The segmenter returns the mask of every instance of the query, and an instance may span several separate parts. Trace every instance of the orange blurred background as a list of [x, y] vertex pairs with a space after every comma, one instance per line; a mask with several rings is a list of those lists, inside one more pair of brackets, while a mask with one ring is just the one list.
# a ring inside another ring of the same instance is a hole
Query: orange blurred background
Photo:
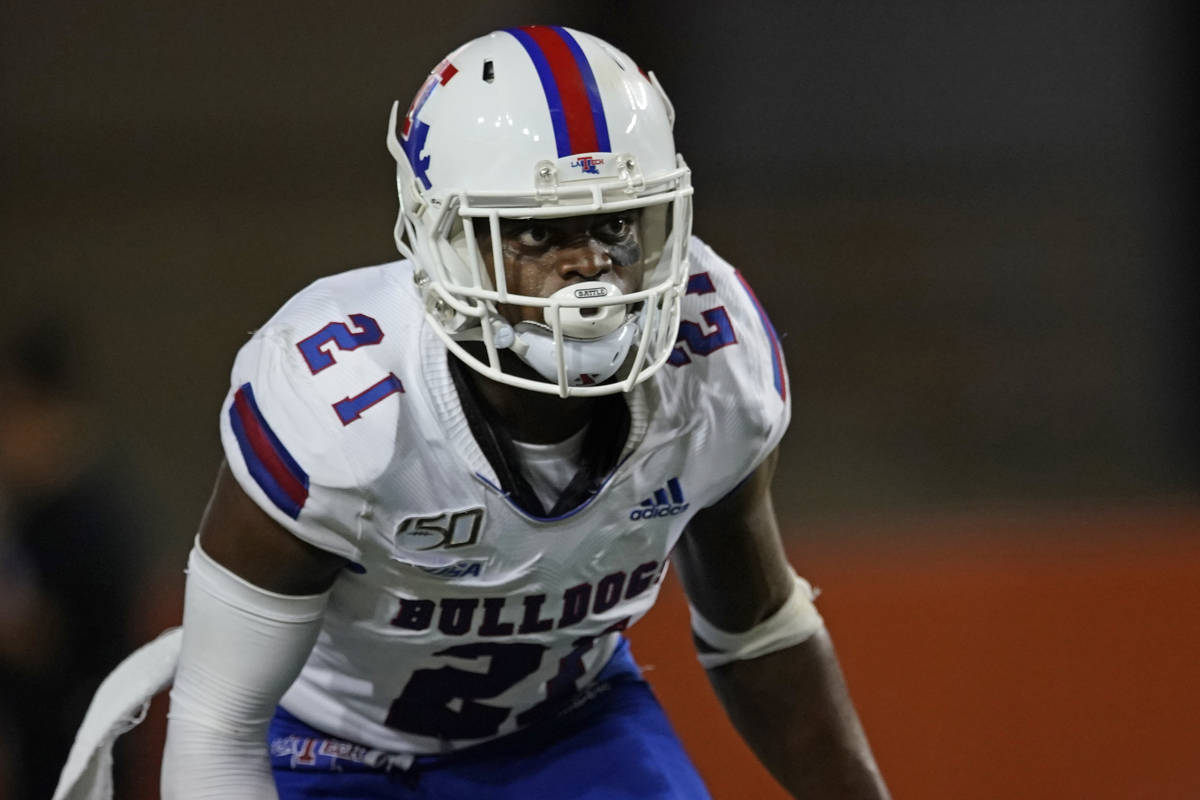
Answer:
[[[847, 679], [878, 760], [894, 797], [956, 800], [1188, 798], [1200, 797], [1200, 776], [1195, 757], [1200, 734], [1200, 694], [1195, 687], [1200, 654], [1200, 540], [1200, 507], [1024, 514], [995, 518], [956, 517], [884, 524], [896, 545], [792, 547], [792, 561], [824, 591], [818, 602], [832, 632]], [[665, 587], [660, 607], [631, 633], [640, 663], [655, 666], [648, 674], [717, 799], [787, 797], [753, 759], [722, 716], [700, 668], [686, 656], [689, 642], [686, 606], [677, 585]], [[872, 524], [853, 525], [855, 535]]]

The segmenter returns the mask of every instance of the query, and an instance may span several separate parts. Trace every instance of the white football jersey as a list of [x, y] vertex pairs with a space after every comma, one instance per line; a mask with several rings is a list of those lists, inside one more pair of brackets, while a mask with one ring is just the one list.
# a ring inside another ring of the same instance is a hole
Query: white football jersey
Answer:
[[[595, 676], [613, 652], [623, 631], [654, 603], [672, 549], [693, 514], [732, 491], [778, 443], [789, 420], [789, 389], [780, 346], [768, 319], [741, 276], [702, 242], [693, 238], [678, 346], [659, 374], [612, 401], [627, 403], [627, 437], [613, 467], [578, 504], [543, 517], [517, 505], [478, 442], [454, 381], [447, 351], [425, 320], [408, 261], [364, 268], [319, 280], [291, 299], [238, 353], [221, 422], [222, 445], [237, 482], [270, 516], [301, 539], [351, 561], [336, 581], [314, 651], [281, 704], [296, 717], [334, 736], [395, 754], [441, 753], [502, 735], [561, 711]], [[620, 430], [588, 431], [612, 442]]]

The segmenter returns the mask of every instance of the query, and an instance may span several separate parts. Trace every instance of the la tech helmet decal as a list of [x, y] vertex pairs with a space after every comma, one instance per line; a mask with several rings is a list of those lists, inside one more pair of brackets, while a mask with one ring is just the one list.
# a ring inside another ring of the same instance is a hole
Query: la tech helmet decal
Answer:
[[437, 87], [447, 84], [459, 70], [447, 60], [443, 60], [429, 75], [415, 97], [407, 112], [401, 134], [404, 151], [416, 177], [423, 183], [425, 189], [431, 189], [431, 184], [427, 173], [430, 163], [430, 156], [421, 157], [430, 127], [419, 119], [419, 113]]

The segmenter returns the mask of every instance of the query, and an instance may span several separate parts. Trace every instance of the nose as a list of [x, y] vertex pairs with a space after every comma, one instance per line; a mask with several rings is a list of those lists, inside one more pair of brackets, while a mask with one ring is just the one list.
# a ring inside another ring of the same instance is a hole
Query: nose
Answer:
[[565, 280], [577, 277], [583, 280], [593, 280], [611, 270], [613, 265], [612, 259], [607, 247], [588, 237], [574, 241], [560, 249], [557, 266], [559, 275]]

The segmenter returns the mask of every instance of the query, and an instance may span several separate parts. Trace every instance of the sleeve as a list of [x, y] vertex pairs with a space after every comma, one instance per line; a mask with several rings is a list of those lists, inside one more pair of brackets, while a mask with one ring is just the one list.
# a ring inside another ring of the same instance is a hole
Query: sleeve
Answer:
[[370, 425], [349, 426], [339, 419], [335, 406], [339, 399], [356, 393], [351, 387], [361, 382], [361, 363], [350, 358], [340, 358], [335, 369], [312, 371], [297, 346], [311, 327], [318, 330], [320, 323], [281, 324], [273, 320], [244, 346], [234, 362], [230, 389], [220, 415], [221, 440], [231, 471], [244, 491], [272, 518], [303, 541], [356, 562], [360, 559], [361, 520], [367, 515], [370, 504], [363, 477], [377, 461], [389, 459], [392, 437], [379, 437], [377, 428]]
[[709, 421], [707, 451], [723, 453], [730, 478], [726, 493], [747, 477], [781, 441], [790, 421], [790, 385], [780, 339], [767, 313], [746, 277], [718, 256], [708, 246], [694, 239], [691, 270], [680, 333], [683, 369], [693, 371], [694, 395], [703, 399], [700, 411]]
[[752, 457], [752, 470], [780, 443], [790, 422], [790, 386], [781, 341], [765, 309], [741, 271], [733, 271], [732, 277], [736, 285], [735, 294], [739, 291], [741, 325], [746, 334], [749, 356], [746, 360], [747, 384], [751, 395], [745, 400], [758, 424], [760, 441]]
[[189, 557], [182, 637], [171, 697], [160, 784], [163, 800], [214, 798], [225, 800], [265, 800], [276, 797], [266, 744], [268, 726], [281, 697], [299, 674], [318, 635], [329, 594], [292, 596], [266, 591], [238, 577], [205, 554], [197, 542]]

